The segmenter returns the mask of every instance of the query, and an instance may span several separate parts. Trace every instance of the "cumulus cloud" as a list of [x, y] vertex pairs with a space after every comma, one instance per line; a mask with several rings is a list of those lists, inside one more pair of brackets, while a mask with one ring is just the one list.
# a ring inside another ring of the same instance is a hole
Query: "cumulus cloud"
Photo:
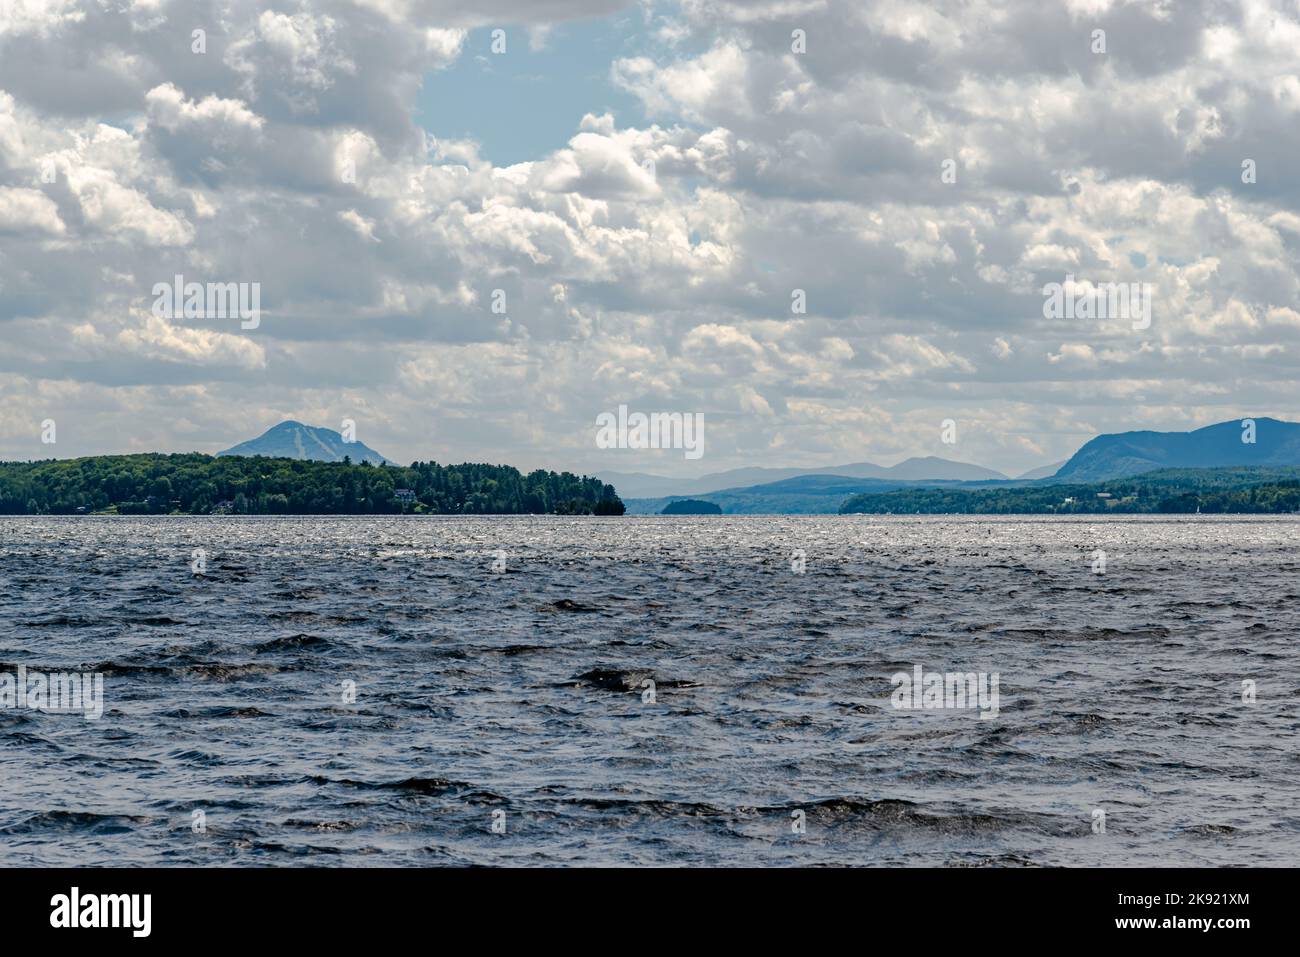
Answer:
[[31, 231], [52, 234], [61, 234], [66, 230], [59, 216], [56, 204], [41, 191], [27, 188], [5, 187], [0, 189], [0, 232], [24, 232]]
[[[1289, 3], [904, 0], [668, 0], [631, 5], [613, 0], [360, 0], [103, 5], [92, 0], [0, 1], [0, 399], [7, 411], [0, 456], [39, 455], [39, 419], [68, 417], [66, 454], [146, 447], [219, 449], [280, 417], [365, 418], [367, 441], [394, 458], [486, 459], [581, 469], [681, 468], [681, 461], [609, 460], [590, 441], [595, 414], [621, 404], [706, 413], [709, 469], [757, 463], [811, 465], [936, 453], [1017, 471], [1065, 456], [1098, 429], [1186, 428], [1247, 413], [1300, 417], [1293, 390], [1299, 348], [1300, 90], [1293, 67], [1300, 17]], [[553, 149], [501, 168], [475, 139], [414, 115], [420, 89], [437, 92], [479, 29], [508, 28], [522, 57], [586, 18], [624, 26], [595, 82], [638, 102], [646, 119], [584, 109]], [[265, 316], [255, 331], [152, 317], [149, 290], [179, 274], [198, 282], [259, 282]], [[1043, 286], [1068, 282], [1082, 290], [1131, 283], [1151, 288], [1152, 323], [1044, 316]], [[939, 444], [941, 421], [958, 420], [959, 447]]]

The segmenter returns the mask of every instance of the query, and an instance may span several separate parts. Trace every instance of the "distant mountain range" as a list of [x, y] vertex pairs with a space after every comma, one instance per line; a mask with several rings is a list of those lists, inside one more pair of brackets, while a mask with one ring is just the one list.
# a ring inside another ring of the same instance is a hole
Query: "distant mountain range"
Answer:
[[291, 420], [286, 420], [274, 426], [258, 437], [218, 453], [217, 456], [263, 456], [338, 463], [348, 456], [353, 463], [368, 462], [375, 465], [390, 461], [382, 455], [358, 441], [346, 442], [340, 433], [330, 429], [310, 426]]
[[[817, 474], [805, 475], [754, 486], [720, 490], [702, 495], [702, 500], [716, 504], [727, 514], [835, 514], [846, 499], [859, 494], [884, 492], [901, 489], [942, 486], [958, 488], [1013, 484], [1008, 482], [901, 481]], [[652, 498], [623, 498], [628, 514], [659, 514], [680, 497], [669, 496]]]
[[[1102, 483], [1165, 469], [1210, 469], [1300, 466], [1300, 425], [1264, 417], [1228, 421], [1189, 432], [1132, 432], [1099, 436], [1087, 443], [1067, 461], [1030, 471], [1013, 480], [992, 470], [931, 457], [910, 459], [888, 470], [866, 462], [830, 470], [772, 469], [737, 469], [682, 483], [658, 476], [606, 474], [600, 477], [618, 488], [630, 514], [655, 514], [679, 497], [697, 497], [718, 504], [727, 514], [815, 514], [836, 512], [849, 496], [871, 496], [893, 491], [932, 489], [936, 492], [916, 501], [942, 504], [951, 502], [937, 492], [987, 491], [984, 500], [1021, 503], [1031, 500], [1024, 496], [1001, 499], [991, 497], [993, 491], [1068, 484]], [[767, 481], [708, 490], [708, 485], [760, 475]], [[645, 489], [656, 490], [646, 497]]]
[[707, 474], [698, 478], [685, 480], [644, 473], [600, 472], [595, 477], [616, 487], [621, 497], [651, 498], [688, 496], [777, 482], [804, 476], [836, 476], [861, 479], [877, 479], [891, 481], [937, 480], [960, 481], [1006, 480], [1007, 476], [999, 472], [970, 464], [929, 456], [910, 458], [889, 468], [867, 462], [817, 468], [782, 468], [748, 467]]

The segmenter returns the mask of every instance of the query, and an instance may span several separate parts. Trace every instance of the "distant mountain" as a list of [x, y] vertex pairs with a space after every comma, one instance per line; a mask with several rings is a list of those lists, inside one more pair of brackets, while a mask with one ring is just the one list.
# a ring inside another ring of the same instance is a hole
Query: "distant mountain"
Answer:
[[[1021, 484], [1007, 479], [964, 482], [947, 480], [915, 481], [862, 478], [818, 474], [799, 476], [761, 485], [721, 490], [707, 494], [704, 500], [719, 506], [724, 514], [835, 514], [848, 497], [863, 494], [877, 494], [893, 490], [934, 488], [979, 489], [994, 487], [1016, 487]], [[628, 515], [659, 514], [673, 502], [671, 498], [624, 499]]]
[[948, 460], [932, 456], [910, 458], [890, 468], [884, 470], [882, 474], [874, 477], [904, 481], [988, 481], [1007, 480], [1008, 476], [994, 470], [971, 464]]
[[884, 467], [868, 462], [818, 468], [782, 468], [748, 467], [707, 474], [695, 479], [677, 479], [645, 473], [600, 472], [595, 477], [615, 486], [621, 498], [661, 498], [700, 495], [728, 489], [736, 489], [769, 484], [803, 476], [838, 476], [850, 478], [900, 481], [919, 480], [950, 480], [954, 481], [1003, 480], [1008, 477], [998, 472], [977, 466], [931, 456], [922, 458], [910, 458], [892, 467]]
[[[708, 494], [705, 500], [718, 505], [724, 514], [834, 514], [847, 497], [864, 492], [880, 492], [908, 487], [909, 483], [826, 475], [796, 476], [797, 477], [760, 485], [720, 490]], [[620, 492], [629, 515], [661, 514], [675, 499], [671, 497], [643, 498], [624, 498]]]
[[218, 456], [264, 456], [328, 462], [342, 461], [346, 455], [354, 463], [368, 462], [376, 465], [390, 461], [359, 441], [345, 442], [340, 433], [326, 428], [308, 426], [294, 420], [286, 420], [276, 425], [258, 437], [218, 453]]
[[1261, 416], [1254, 419], [1254, 442], [1244, 442], [1243, 437], [1250, 437], [1241, 420], [1231, 420], [1189, 432], [1138, 431], [1098, 436], [1084, 445], [1054, 475], [1056, 481], [1083, 482], [1102, 481], [1165, 468], [1212, 468], [1236, 466], [1300, 466], [1300, 425]]
[[726, 472], [712, 473], [693, 479], [683, 479], [638, 472], [629, 473], [610, 471], [599, 472], [593, 476], [604, 482], [615, 486], [621, 497], [656, 498], [678, 497], [702, 494], [725, 488], [757, 484], [779, 480], [802, 474], [803, 470], [791, 468], [762, 468], [756, 467], [730, 470]]
[[1067, 460], [1063, 460], [1049, 465], [1039, 467], [1026, 472], [1016, 477], [1017, 480], [1034, 480], [1054, 477], [1058, 470], [1065, 464]]

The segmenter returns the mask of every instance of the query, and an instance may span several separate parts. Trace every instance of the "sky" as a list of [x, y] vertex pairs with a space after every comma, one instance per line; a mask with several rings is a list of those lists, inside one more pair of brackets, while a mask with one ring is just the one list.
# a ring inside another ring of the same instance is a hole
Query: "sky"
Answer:
[[[287, 418], [336, 429], [350, 419], [360, 440], [393, 460], [479, 461], [582, 471], [645, 471], [684, 476], [749, 465], [809, 467], [933, 454], [1015, 473], [1063, 459], [1098, 432], [1189, 428], [1250, 415], [1300, 420], [1300, 180], [1300, 4], [1255, 2], [732, 0], [345, 0], [0, 0], [0, 459], [26, 459], [137, 451], [221, 451]], [[620, 407], [704, 415], [704, 454], [602, 447], [596, 417]], [[185, 282], [258, 284], [259, 321], [159, 313], [155, 284]], [[1149, 291], [1150, 324], [1115, 315], [1047, 315], [1044, 287], [1068, 282], [1072, 294], [1132, 285]]]

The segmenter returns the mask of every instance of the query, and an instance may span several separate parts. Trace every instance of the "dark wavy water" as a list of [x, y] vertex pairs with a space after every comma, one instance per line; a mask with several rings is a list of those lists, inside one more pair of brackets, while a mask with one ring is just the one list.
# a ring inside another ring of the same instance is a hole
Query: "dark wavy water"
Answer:
[[[0, 844], [7, 864], [428, 865], [458, 864], [1011, 865], [1300, 864], [1300, 552], [1295, 518], [826, 518], [17, 518], [0, 520], [0, 671], [77, 669], [105, 674], [105, 713], [100, 720], [14, 708], [0, 711]], [[982, 721], [974, 710], [900, 711], [890, 706], [891, 674], [925, 668], [1000, 674], [1000, 714]], [[193, 549], [205, 549], [206, 575], [191, 573]], [[1255, 703], [1242, 702], [1242, 680], [1256, 681]], [[1095, 550], [1106, 551], [1106, 573], [1092, 573]], [[806, 573], [791, 571], [794, 550], [806, 553]], [[344, 682], [356, 682], [356, 703], [344, 701]]]

